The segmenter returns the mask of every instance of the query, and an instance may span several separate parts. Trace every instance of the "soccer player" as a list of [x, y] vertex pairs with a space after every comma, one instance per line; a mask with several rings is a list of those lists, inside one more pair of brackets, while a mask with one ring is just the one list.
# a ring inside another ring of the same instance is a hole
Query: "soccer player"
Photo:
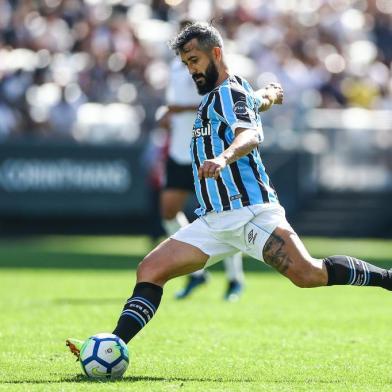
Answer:
[[[180, 230], [149, 253], [139, 265], [137, 271], [137, 281], [132, 295], [126, 302], [113, 333], [128, 343], [153, 317], [159, 306], [165, 283], [172, 278], [189, 273], [208, 266], [230, 255], [241, 251], [271, 266], [299, 287], [313, 287], [337, 285], [376, 286], [392, 291], [392, 272], [350, 256], [338, 255], [317, 259], [312, 257], [286, 219], [284, 210], [280, 204], [263, 165], [257, 148], [263, 139], [260, 117], [258, 113], [259, 100], [246, 80], [230, 73], [225, 61], [222, 38], [217, 30], [210, 25], [195, 23], [182, 30], [172, 42], [172, 47], [180, 56], [195, 81], [197, 89], [203, 96], [193, 127], [191, 148], [193, 173], [196, 193], [200, 206], [197, 211], [199, 218]], [[80, 341], [69, 339], [67, 343], [74, 354], [79, 355]]]
[[[201, 99], [195, 88], [193, 81], [183, 63], [176, 57], [172, 62], [170, 68], [170, 79], [166, 93], [167, 110], [160, 123], [165, 124], [170, 131], [168, 155], [166, 163], [166, 180], [160, 196], [160, 207], [163, 225], [167, 234], [170, 236], [189, 223], [187, 218], [183, 211], [190, 194], [194, 192], [191, 159], [189, 148], [191, 137], [191, 132], [196, 112]], [[224, 300], [233, 301], [238, 299], [243, 289], [243, 276], [242, 257], [241, 252], [223, 259], [228, 282], [227, 288], [224, 295]], [[176, 293], [176, 299], [186, 299], [196, 288], [205, 284], [209, 277], [206, 270], [202, 269], [189, 274], [185, 287]], [[192, 22], [183, 19], [180, 23], [180, 31]]]
[[[189, 152], [189, 147], [195, 115], [201, 99], [184, 64], [176, 57], [170, 65], [170, 79], [166, 93], [166, 99], [167, 103], [165, 115], [161, 118], [161, 124], [165, 124], [170, 131], [168, 157], [166, 164], [166, 181], [160, 197], [160, 207], [163, 224], [166, 233], [170, 236], [189, 223], [183, 211], [187, 200], [194, 189], [192, 174], [191, 156]], [[242, 262], [242, 254], [240, 252], [227, 257], [223, 260], [228, 283], [224, 296], [224, 300], [236, 301], [242, 293], [244, 276]], [[176, 299], [186, 299], [194, 290], [207, 282], [209, 276], [205, 270], [201, 269], [190, 274], [184, 288], [176, 293]], [[271, 84], [259, 93], [266, 98], [260, 109], [264, 111], [271, 107], [271, 103], [279, 103], [282, 98], [283, 91], [279, 84]], [[180, 31], [193, 22], [185, 19], [180, 22]], [[273, 101], [277, 98], [277, 102]]]

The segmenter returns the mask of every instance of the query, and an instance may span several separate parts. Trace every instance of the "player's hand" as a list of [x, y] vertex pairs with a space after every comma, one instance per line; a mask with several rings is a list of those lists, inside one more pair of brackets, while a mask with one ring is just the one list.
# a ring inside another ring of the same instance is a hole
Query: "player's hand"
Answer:
[[278, 83], [271, 83], [266, 87], [260, 90], [260, 102], [259, 111], [264, 112], [268, 110], [275, 104], [282, 104], [283, 102], [284, 95], [282, 86]]
[[198, 177], [199, 179], [206, 178], [212, 178], [217, 179], [219, 176], [221, 172], [227, 165], [226, 160], [222, 157], [218, 157], [213, 159], [205, 160], [198, 170]]
[[283, 102], [284, 96], [284, 92], [282, 86], [278, 83], [270, 83], [265, 89], [265, 93], [264, 97], [267, 98], [272, 101], [273, 104], [282, 104]]

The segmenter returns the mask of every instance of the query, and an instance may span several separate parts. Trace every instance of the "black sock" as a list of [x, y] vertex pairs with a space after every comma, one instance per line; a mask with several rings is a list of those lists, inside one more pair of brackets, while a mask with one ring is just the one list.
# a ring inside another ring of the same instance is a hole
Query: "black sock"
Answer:
[[117, 335], [127, 344], [150, 320], [156, 312], [161, 300], [163, 289], [159, 286], [152, 283], [144, 282], [136, 283], [132, 296], [127, 301], [124, 307], [113, 334]]
[[392, 291], [392, 271], [380, 268], [361, 260], [348, 256], [337, 255], [339, 256], [331, 256], [323, 260], [327, 269], [328, 275], [328, 285], [347, 285], [370, 286], [378, 286]]

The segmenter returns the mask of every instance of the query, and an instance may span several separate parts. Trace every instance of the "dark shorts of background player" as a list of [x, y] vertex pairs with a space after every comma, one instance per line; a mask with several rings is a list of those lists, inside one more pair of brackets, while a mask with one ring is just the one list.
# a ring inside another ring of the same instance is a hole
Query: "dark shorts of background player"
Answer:
[[179, 164], [171, 158], [169, 157], [166, 162], [166, 180], [163, 188], [166, 190], [169, 189], [175, 189], [187, 191], [194, 192], [194, 186], [192, 170], [192, 164]]

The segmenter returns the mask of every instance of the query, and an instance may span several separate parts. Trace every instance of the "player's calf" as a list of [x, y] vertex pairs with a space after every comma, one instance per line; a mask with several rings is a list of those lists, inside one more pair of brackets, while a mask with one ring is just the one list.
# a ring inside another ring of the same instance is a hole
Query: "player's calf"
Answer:
[[323, 286], [327, 284], [327, 271], [321, 260], [312, 258], [299, 238], [292, 229], [277, 227], [268, 239], [263, 250], [263, 257], [264, 261], [289, 279], [297, 286], [301, 288], [307, 288]]

